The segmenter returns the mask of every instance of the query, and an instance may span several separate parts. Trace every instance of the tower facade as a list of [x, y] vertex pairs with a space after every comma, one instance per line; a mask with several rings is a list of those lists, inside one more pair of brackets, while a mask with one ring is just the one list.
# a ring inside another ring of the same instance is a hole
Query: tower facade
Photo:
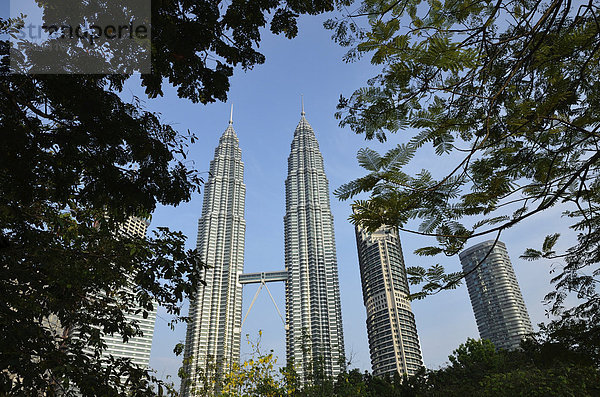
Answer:
[[[127, 342], [123, 342], [121, 334], [103, 335], [103, 339], [107, 347], [103, 354], [107, 356], [111, 355], [117, 358], [130, 358], [132, 362], [144, 368], [148, 367], [150, 358], [157, 308], [157, 302], [154, 302], [154, 308], [145, 319], [142, 313], [126, 313], [125, 317], [129, 322], [136, 321], [144, 336], [131, 337]], [[132, 238], [145, 238], [147, 230], [150, 224], [150, 220], [132, 216], [127, 219], [119, 228], [120, 235]], [[134, 294], [133, 288], [125, 287], [127, 293]]]
[[[494, 240], [489, 240], [468, 248], [459, 254], [469, 293], [469, 294], [481, 339], [489, 339], [496, 347], [509, 350], [517, 348], [524, 337], [533, 332], [531, 323], [505, 244], [499, 240], [494, 247]], [[490, 252], [486, 259], [476, 268], [475, 268], [489, 252]]]
[[355, 227], [364, 304], [367, 312], [367, 328], [373, 376], [378, 376], [395, 373], [413, 375], [423, 366], [422, 358], [415, 320], [408, 298], [409, 290], [401, 244], [397, 228], [384, 226], [372, 233], [359, 226]]
[[218, 377], [230, 368], [233, 362], [239, 362], [242, 304], [242, 286], [238, 282], [238, 277], [243, 271], [245, 232], [246, 225], [244, 217], [245, 189], [243, 177], [244, 170], [239, 143], [230, 118], [229, 125], [221, 137], [210, 165], [209, 179], [205, 185], [202, 215], [198, 223], [198, 234], [197, 247], [199, 259], [208, 266], [204, 274], [205, 285], [199, 287], [197, 294], [190, 302], [189, 315], [191, 319], [187, 329], [184, 357], [186, 361], [184, 369], [190, 377], [182, 382], [182, 396], [190, 396], [201, 379]]
[[302, 382], [310, 382], [312, 374], [322, 374], [326, 376], [336, 376], [341, 370], [345, 360], [338, 275], [333, 220], [330, 205], [328, 181], [324, 171], [323, 159], [313, 130], [306, 119], [303, 110], [301, 119], [295, 131], [288, 160], [288, 175], [285, 183], [286, 191], [286, 213], [284, 217], [285, 255], [285, 266], [288, 276], [286, 284], [286, 309], [287, 319], [286, 340], [287, 362], [293, 364]]

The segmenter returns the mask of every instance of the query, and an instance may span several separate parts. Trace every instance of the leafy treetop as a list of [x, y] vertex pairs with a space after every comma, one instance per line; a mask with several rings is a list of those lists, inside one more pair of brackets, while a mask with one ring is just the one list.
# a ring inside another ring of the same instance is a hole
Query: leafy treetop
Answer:
[[[7, 40], [0, 41], [0, 246], [0, 293], [4, 300], [0, 310], [0, 394], [124, 395], [135, 389], [136, 395], [154, 395], [154, 378], [148, 370], [133, 365], [131, 360], [102, 356], [105, 345], [101, 335], [120, 335], [124, 341], [141, 334], [137, 322], [128, 320], [127, 314], [147, 315], [159, 303], [179, 321], [182, 302], [197, 291], [205, 264], [198, 263], [195, 251], [185, 250], [185, 235], [160, 227], [147, 239], [119, 235], [119, 226], [131, 216], [148, 218], [157, 205], [175, 205], [189, 200], [200, 188], [202, 180], [186, 159], [188, 145], [197, 139], [192, 133], [182, 134], [162, 122], [158, 115], [144, 110], [138, 97], [128, 104], [118, 95], [129, 75], [100, 75], [70, 74], [69, 61], [80, 57], [99, 62], [82, 37], [81, 45], [65, 48], [55, 37], [48, 47], [24, 42], [12, 47]], [[271, 31], [292, 38], [298, 33], [296, 18], [301, 14], [317, 14], [333, 8], [331, 1], [234, 0], [229, 2], [174, 0], [152, 0], [152, 74], [140, 76], [149, 98], [163, 94], [163, 84], [175, 85], [179, 96], [202, 104], [225, 99], [235, 65], [247, 69], [266, 60], [257, 50], [263, 27], [270, 21]], [[107, 0], [83, 2], [37, 0], [46, 25], [82, 25], [128, 11]], [[58, 50], [67, 74], [11, 74], [10, 61], [24, 65], [36, 61], [49, 47]], [[23, 18], [0, 19], [0, 34], [16, 34], [23, 25]], [[115, 51], [112, 56], [129, 56]]]
[[[547, 296], [555, 313], [561, 312], [566, 294], [573, 292], [584, 301], [571, 313], [585, 316], [598, 315], [599, 296], [596, 291], [600, 257], [600, 146], [600, 40], [599, 7], [596, 2], [572, 2], [568, 0], [449, 1], [393, 0], [379, 1], [365, 0], [353, 11], [345, 11], [345, 17], [325, 23], [339, 43], [350, 47], [347, 60], [369, 55], [372, 63], [381, 66], [381, 72], [349, 97], [341, 97], [336, 115], [341, 124], [370, 139], [386, 140], [392, 132], [407, 131], [403, 142], [383, 156], [369, 148], [358, 151], [358, 161], [368, 174], [342, 186], [335, 193], [341, 200], [349, 199], [363, 192], [371, 193], [369, 199], [355, 201], [352, 221], [374, 229], [383, 224], [399, 226], [401, 230], [435, 238], [438, 244], [417, 250], [420, 255], [456, 255], [469, 239], [489, 235], [497, 240], [506, 230], [555, 206], [560, 206], [578, 237], [578, 243], [563, 253], [553, 251], [560, 230], [548, 236], [539, 250], [529, 249], [524, 258], [563, 258], [566, 264], [553, 280], [558, 289]], [[445, 274], [443, 268], [436, 266], [428, 270], [411, 268], [413, 283], [427, 282], [418, 297], [456, 286], [463, 274]], [[412, 176], [404, 167], [426, 145], [431, 145], [437, 155], [446, 157], [453, 165], [439, 177], [434, 176], [441, 170], [423, 170]], [[338, 1], [341, 10], [351, 10], [353, 1]], [[412, 220], [421, 221], [418, 230], [405, 227]]]

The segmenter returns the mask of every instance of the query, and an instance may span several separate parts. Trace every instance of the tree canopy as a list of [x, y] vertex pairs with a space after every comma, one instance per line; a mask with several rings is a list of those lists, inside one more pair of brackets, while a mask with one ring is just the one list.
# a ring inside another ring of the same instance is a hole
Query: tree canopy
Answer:
[[[353, 10], [353, 1], [338, 1], [346, 16], [326, 23], [339, 43], [350, 47], [346, 60], [369, 56], [372, 63], [381, 67], [381, 72], [348, 97], [341, 97], [336, 115], [341, 124], [370, 139], [387, 140], [391, 133], [403, 131], [402, 142], [383, 156], [368, 147], [358, 152], [358, 161], [368, 174], [339, 188], [334, 194], [344, 200], [368, 191], [369, 200], [355, 200], [352, 221], [373, 229], [382, 224], [398, 225], [401, 230], [435, 238], [435, 244], [415, 251], [418, 255], [457, 254], [469, 239], [487, 235], [498, 240], [502, 232], [555, 206], [561, 207], [570, 227], [577, 235], [577, 244], [562, 253], [553, 249], [561, 231], [553, 231], [538, 249], [528, 249], [524, 254], [525, 259], [564, 258], [565, 265], [552, 280], [558, 289], [547, 296], [555, 313], [561, 312], [565, 296], [572, 292], [584, 301], [570, 313], [585, 316], [597, 316], [599, 300], [596, 288], [600, 257], [600, 146], [600, 42], [599, 5], [594, 1], [574, 2], [567, 0], [430, 1], [408, 0], [363, 1]], [[426, 269], [415, 267], [408, 269], [414, 283], [425, 282], [418, 297], [456, 286], [463, 273], [446, 274], [440, 265]], [[451, 164], [442, 174], [434, 168], [413, 174], [406, 171], [406, 165], [428, 145]], [[416, 230], [406, 226], [414, 219], [421, 224]]]
[[[147, 316], [156, 301], [179, 321], [182, 301], [196, 291], [204, 264], [198, 263], [195, 252], [184, 249], [185, 235], [162, 227], [147, 239], [118, 236], [119, 225], [130, 216], [149, 217], [157, 205], [175, 205], [188, 200], [201, 188], [202, 178], [186, 163], [186, 147], [197, 140], [193, 133], [184, 134], [163, 123], [158, 115], [144, 110], [138, 97], [128, 104], [119, 94], [130, 75], [70, 74], [69, 59], [91, 55], [83, 37], [79, 46], [63, 48], [55, 38], [49, 42], [65, 56], [64, 74], [13, 74], [10, 60], [24, 65], [37, 60], [43, 45], [23, 42], [13, 47], [7, 39], [0, 42], [0, 256], [0, 368], [0, 394], [45, 395], [124, 395], [135, 389], [137, 395], [154, 395], [154, 379], [147, 369], [134, 366], [130, 360], [103, 356], [103, 334], [120, 334], [124, 340], [140, 334], [138, 323], [126, 320], [126, 315], [137, 311]], [[224, 3], [208, 1], [156, 0], [151, 2], [152, 36], [151, 59], [153, 73], [140, 75], [148, 97], [163, 95], [163, 83], [177, 87], [179, 97], [202, 103], [225, 100], [235, 65], [247, 69], [266, 61], [257, 50], [263, 27], [270, 23], [271, 32], [293, 38], [298, 32], [296, 20], [300, 14], [317, 14], [333, 8], [330, 0], [303, 1], [235, 0]], [[39, 0], [45, 25], [84, 24], [123, 10], [106, 0], [79, 3], [75, 8], [73, 2]], [[0, 18], [0, 35], [15, 34], [23, 27], [23, 18]]]
[[[317, 382], [301, 386], [293, 369], [283, 367], [278, 373], [272, 369], [276, 360], [271, 353], [261, 353], [257, 348], [252, 356], [241, 365], [235, 367], [225, 375], [219, 396], [239, 397], [243, 396], [354, 397], [500, 396], [596, 396], [600, 391], [600, 380], [598, 348], [599, 325], [586, 322], [572, 322], [557, 328], [546, 328], [521, 344], [521, 348], [513, 351], [497, 350], [490, 341], [469, 339], [455, 349], [444, 366], [437, 369], [422, 369], [411, 376], [396, 374], [375, 377], [367, 371], [362, 373], [357, 369], [342, 372], [335, 378], [322, 378]], [[202, 396], [215, 395], [214, 391], [208, 392], [200, 387], [195, 395]]]

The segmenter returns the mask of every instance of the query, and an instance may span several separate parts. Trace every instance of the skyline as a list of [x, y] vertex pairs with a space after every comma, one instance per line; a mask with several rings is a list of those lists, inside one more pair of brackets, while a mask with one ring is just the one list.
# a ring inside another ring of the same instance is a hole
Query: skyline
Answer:
[[[451, 306], [456, 302], [466, 305], [468, 310], [461, 310], [459, 315], [463, 315], [472, 321], [463, 325], [457, 325], [457, 323], [447, 323], [447, 328], [453, 329], [462, 328], [464, 338], [460, 339], [460, 335], [456, 340], [456, 344], [451, 344], [450, 339], [438, 341], [445, 345], [446, 351], [439, 351], [436, 355], [439, 361], [435, 362], [429, 357], [424, 354], [425, 363], [427, 367], [436, 368], [447, 362], [446, 357], [461, 343], [465, 342], [467, 337], [479, 338], [473, 313], [470, 306], [469, 299], [466, 289], [466, 284], [463, 284], [458, 291], [447, 291], [436, 297], [432, 296], [423, 301], [416, 301], [411, 304], [418, 309], [414, 309], [415, 315], [417, 319], [417, 326], [420, 330], [419, 335], [424, 331], [425, 335], [432, 332], [439, 334], [439, 328], [437, 331], [422, 325], [421, 319], [426, 314], [419, 312], [421, 306], [432, 308], [443, 306], [436, 303], [430, 302], [438, 299], [445, 300], [447, 296], [443, 296], [450, 294], [450, 299], [445, 306]], [[277, 350], [277, 345], [280, 345], [279, 354], [275, 353], [279, 358], [279, 364], [283, 365], [285, 354], [284, 343], [284, 333], [282, 328], [280, 333], [275, 329], [264, 325], [272, 322], [279, 327], [280, 321], [267, 295], [263, 293], [256, 302], [245, 326], [242, 331], [242, 335], [250, 334], [251, 339], [257, 336], [259, 330], [263, 330], [263, 339], [262, 343], [264, 348]], [[360, 333], [364, 333], [363, 345], [365, 349], [364, 351], [356, 351], [351, 349], [347, 354], [354, 355], [353, 359], [355, 364], [350, 366], [370, 370], [370, 363], [368, 355], [368, 343], [366, 333], [366, 327], [363, 321], [354, 326], [350, 326], [350, 328], [358, 329]], [[358, 313], [349, 306], [354, 306], [348, 303], [349, 299], [344, 300], [344, 294], [347, 298], [349, 295], [360, 296], [348, 291], [348, 283], [341, 285], [342, 293], [342, 311], [349, 312], [367, 317], [365, 313]], [[278, 304], [284, 303], [283, 284], [275, 283], [270, 288]], [[245, 265], [244, 273], [279, 270], [280, 266], [276, 265], [264, 268], [255, 265], [251, 268]], [[243, 313], [247, 313], [248, 303], [255, 291], [251, 288], [246, 288], [244, 292], [244, 304]], [[336, 220], [336, 229], [340, 228], [344, 229], [353, 227], [345, 218], [341, 222]], [[342, 253], [344, 257], [357, 255], [354, 240], [351, 244], [352, 250]], [[408, 235], [404, 234], [414, 248], [420, 246]], [[358, 259], [355, 259], [357, 276], [355, 280], [360, 287], [360, 278], [358, 274]], [[431, 345], [427, 346], [422, 337], [420, 338], [424, 350], [433, 350]], [[428, 323], [434, 321], [435, 317], [424, 317], [425, 322]], [[540, 315], [541, 304], [537, 309], [538, 318], [544, 321], [544, 317]], [[341, 203], [332, 197], [332, 202], [336, 202], [337, 206], [345, 206], [345, 203]], [[542, 287], [537, 296], [542, 297], [546, 290]], [[245, 345], [244, 340], [242, 340], [242, 360], [244, 357], [244, 349]], [[529, 274], [529, 279], [537, 280], [536, 275]], [[349, 328], [347, 322], [344, 318], [345, 329]], [[251, 250], [259, 250], [265, 247], [255, 247]], [[414, 258], [415, 256], [411, 251], [407, 254]], [[276, 236], [278, 232], [273, 232], [271, 237]], [[464, 299], [460, 298], [455, 295], [464, 295]], [[356, 338], [352, 344], [356, 346]], [[509, 249], [511, 256], [515, 255]], [[457, 256], [458, 266], [461, 266]], [[265, 320], [265, 318], [272, 318], [272, 320]], [[355, 360], [358, 355], [360, 361]], [[346, 267], [345, 270], [354, 270]], [[337, 223], [342, 223], [341, 227]], [[165, 347], [169, 349], [170, 345]], [[326, 157], [324, 162], [327, 163]], [[445, 310], [442, 312], [449, 312]]]
[[[347, 129], [339, 128], [333, 114], [340, 94], [348, 94], [376, 72], [366, 60], [351, 65], [340, 62], [345, 51], [330, 40], [330, 32], [324, 30], [320, 23], [331, 15], [301, 18], [299, 37], [291, 41], [280, 37], [266, 36], [261, 46], [267, 57], [265, 64], [245, 73], [238, 69], [233, 79], [228, 103], [217, 103], [205, 106], [174, 98], [174, 89], [166, 89], [164, 98], [143, 101], [148, 109], [161, 112], [164, 120], [182, 132], [190, 130], [196, 133], [199, 139], [190, 149], [189, 158], [196, 170], [205, 171], [215, 143], [225, 127], [230, 113], [229, 102], [236, 106], [233, 117], [243, 153], [247, 191], [246, 212], [247, 227], [245, 273], [279, 270], [283, 267], [283, 232], [285, 164], [292, 132], [300, 110], [300, 95], [304, 94], [306, 111], [316, 132], [332, 190], [364, 173], [357, 164], [355, 157], [358, 149], [369, 146], [381, 152], [394, 145], [407, 140], [408, 134], [399, 133], [390, 136], [387, 144], [367, 142]], [[447, 356], [469, 337], [479, 338], [465, 285], [454, 291], [447, 291], [412, 304], [420, 338], [424, 362], [428, 368], [436, 368], [447, 362]], [[346, 220], [350, 214], [350, 202], [341, 202], [331, 196], [340, 273], [340, 288], [347, 357], [354, 360], [351, 367], [370, 369], [364, 310], [360, 293], [360, 280], [353, 226]], [[547, 262], [526, 263], [517, 257], [527, 248], [541, 245], [544, 235], [536, 230], [554, 230], [565, 232], [557, 221], [560, 211], [555, 208], [507, 231], [501, 239], [506, 242], [533, 324], [546, 321], [542, 297], [554, 288], [548, 283], [550, 267]], [[280, 320], [267, 295], [261, 294], [242, 330], [242, 359], [248, 351], [244, 338], [247, 333], [254, 339], [263, 329], [262, 346], [274, 350], [280, 364], [285, 362], [285, 329], [266, 329], [261, 325], [269, 321], [280, 325]], [[153, 345], [151, 365], [159, 374], [176, 374], [182, 360], [172, 353], [173, 346], [184, 339], [180, 324], [174, 333], [167, 326], [165, 313], [160, 311], [155, 333], [162, 344]], [[152, 228], [162, 225], [183, 231], [188, 237], [188, 246], [193, 247], [196, 236], [195, 225], [200, 214], [202, 195], [197, 195], [192, 201], [175, 208], [158, 208], [154, 215]], [[450, 258], [423, 258], [413, 254], [414, 249], [432, 243], [426, 238], [401, 233], [407, 267], [419, 264], [443, 263], [452, 272], [461, 268], [458, 256]], [[443, 172], [453, 159], [436, 157], [432, 150], [430, 156], [416, 157], [410, 166], [411, 170], [430, 167], [432, 158], [439, 164], [438, 171]], [[284, 302], [284, 285], [273, 284], [270, 288], [278, 304]], [[257, 287], [246, 287], [244, 291], [244, 314]], [[134, 82], [126, 87], [123, 95], [142, 94]], [[568, 246], [569, 239], [561, 239], [558, 248]], [[313, 57], [305, 56], [309, 49]]]

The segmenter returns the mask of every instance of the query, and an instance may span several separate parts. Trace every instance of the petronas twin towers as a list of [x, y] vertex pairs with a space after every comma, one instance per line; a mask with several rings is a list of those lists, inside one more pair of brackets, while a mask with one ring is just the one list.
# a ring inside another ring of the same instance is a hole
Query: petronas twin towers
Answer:
[[302, 117], [295, 131], [288, 160], [288, 176], [285, 183], [286, 189], [286, 214], [284, 218], [285, 252], [285, 265], [288, 276], [286, 284], [286, 312], [288, 327], [286, 334], [286, 346], [288, 362], [293, 362], [301, 380], [310, 375], [310, 365], [321, 365], [325, 374], [336, 376], [344, 362], [344, 349], [338, 274], [333, 222], [330, 206], [328, 181], [324, 171], [323, 159], [313, 130], [302, 111]]
[[242, 273], [243, 267], [245, 231], [244, 207], [245, 195], [245, 186], [243, 182], [243, 166], [238, 140], [230, 120], [229, 125], [221, 137], [210, 165], [210, 175], [205, 187], [202, 215], [198, 223], [198, 233], [197, 248], [200, 261], [209, 266], [204, 275], [205, 286], [199, 286], [197, 295], [190, 303], [189, 316], [192, 320], [188, 324], [185, 346], [185, 372], [191, 375], [190, 382], [182, 381], [182, 395], [187, 396], [192, 394], [195, 385], [201, 379], [214, 378], [222, 368], [229, 368], [233, 362], [239, 359], [242, 303], [242, 287], [238, 281], [238, 276]]
[[330, 206], [328, 181], [324, 172], [323, 159], [313, 130], [306, 119], [303, 109], [301, 119], [295, 131], [288, 160], [288, 176], [286, 180], [286, 213], [284, 219], [285, 271], [243, 275], [245, 225], [244, 214], [245, 190], [241, 152], [232, 120], [220, 140], [210, 167], [210, 175], [205, 187], [202, 215], [199, 221], [197, 247], [201, 261], [208, 265], [204, 278], [206, 285], [200, 287], [197, 295], [190, 304], [191, 321], [188, 325], [185, 348], [185, 371], [191, 377], [182, 383], [182, 396], [188, 396], [204, 382], [218, 376], [239, 360], [242, 306], [242, 285], [250, 282], [286, 281], [286, 343], [288, 363], [293, 364], [301, 381], [308, 382], [315, 365], [327, 376], [336, 376], [344, 362], [344, 349], [338, 274], [333, 222]]

